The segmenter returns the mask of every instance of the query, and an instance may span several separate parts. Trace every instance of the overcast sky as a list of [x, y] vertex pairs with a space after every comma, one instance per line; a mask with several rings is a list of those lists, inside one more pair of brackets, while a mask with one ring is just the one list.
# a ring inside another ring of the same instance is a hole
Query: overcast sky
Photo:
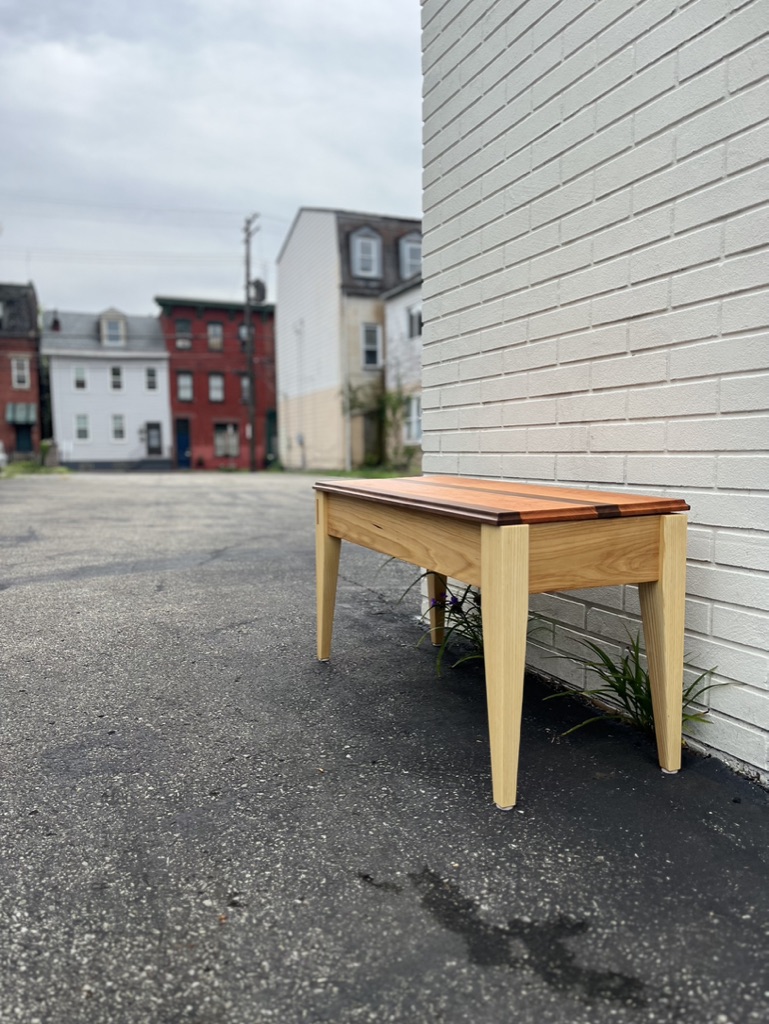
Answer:
[[243, 300], [244, 267], [243, 222], [250, 213], [260, 213], [260, 230], [252, 244], [252, 275], [268, 279], [271, 299], [276, 299], [274, 261], [296, 211], [300, 206], [322, 206], [404, 216], [420, 216], [420, 69], [419, 0], [4, 0], [0, 0], [0, 282], [34, 282], [42, 308], [99, 312], [111, 306], [133, 314], [157, 312], [156, 294]]

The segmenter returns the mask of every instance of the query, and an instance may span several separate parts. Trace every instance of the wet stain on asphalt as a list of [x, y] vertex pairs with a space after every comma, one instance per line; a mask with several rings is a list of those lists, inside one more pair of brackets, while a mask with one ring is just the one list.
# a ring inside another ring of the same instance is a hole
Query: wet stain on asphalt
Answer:
[[[648, 1004], [643, 996], [644, 984], [636, 978], [616, 971], [601, 971], [580, 966], [575, 960], [575, 954], [565, 945], [565, 940], [585, 933], [589, 928], [589, 922], [561, 915], [553, 919], [539, 922], [511, 918], [506, 927], [487, 923], [480, 917], [478, 904], [464, 896], [456, 885], [426, 867], [421, 872], [409, 874], [410, 881], [420, 893], [422, 905], [442, 927], [462, 937], [466, 944], [470, 962], [484, 967], [507, 966], [516, 969], [526, 968], [534, 972], [550, 987], [560, 992], [566, 992], [589, 1001], [599, 999], [640, 1007]], [[513, 947], [524, 945], [525, 954], [519, 956]]]

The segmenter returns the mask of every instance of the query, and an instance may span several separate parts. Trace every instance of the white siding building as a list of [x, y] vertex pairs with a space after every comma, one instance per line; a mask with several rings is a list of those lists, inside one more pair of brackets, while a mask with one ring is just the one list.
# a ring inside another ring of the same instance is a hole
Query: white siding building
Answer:
[[153, 317], [127, 316], [112, 308], [101, 315], [73, 313], [47, 313], [44, 318], [40, 352], [49, 362], [53, 431], [61, 464], [75, 468], [168, 468], [171, 464], [170, 402], [167, 352], [158, 320]]
[[383, 384], [384, 349], [382, 293], [419, 272], [421, 252], [421, 224], [418, 220], [384, 217], [336, 210], [300, 208], [278, 257], [278, 300], [276, 308], [276, 362], [280, 458], [287, 468], [338, 469], [358, 465], [381, 456], [381, 392]]
[[[769, 291], [769, 14], [765, 0], [561, 2], [488, 3], [483, 0], [424, 1], [424, 471], [670, 493], [691, 503], [686, 648], [693, 662], [727, 684], [708, 693], [710, 723], [689, 729], [693, 741], [757, 772], [769, 773]], [[638, 594], [630, 587], [542, 597], [534, 605], [553, 621], [553, 649], [566, 652], [585, 634], [615, 650], [639, 624]], [[533, 666], [582, 684], [581, 672], [530, 649]]]
[[421, 344], [422, 326], [421, 275], [393, 289], [384, 295], [385, 343], [385, 389], [390, 398], [386, 406], [388, 421], [386, 425], [388, 456], [393, 465], [416, 468], [421, 464]]

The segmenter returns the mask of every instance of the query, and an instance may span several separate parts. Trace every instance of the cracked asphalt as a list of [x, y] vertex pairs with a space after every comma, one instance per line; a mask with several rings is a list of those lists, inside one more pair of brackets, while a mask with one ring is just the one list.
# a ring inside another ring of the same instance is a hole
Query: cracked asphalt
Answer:
[[492, 806], [482, 675], [473, 664], [436, 676], [434, 650], [419, 642], [417, 592], [398, 602], [416, 571], [371, 552], [344, 545], [332, 662], [314, 661], [313, 479], [285, 474], [71, 475], [0, 479], [0, 1021], [4, 1024], [305, 1024], [364, 1022], [511, 1024], [764, 1024], [769, 1018], [769, 806], [765, 790], [713, 760], [686, 751], [683, 773], [663, 777], [648, 741], [625, 727], [602, 723], [558, 739], [585, 711], [569, 700], [545, 703], [542, 683], [527, 681], [518, 808], [507, 815]]

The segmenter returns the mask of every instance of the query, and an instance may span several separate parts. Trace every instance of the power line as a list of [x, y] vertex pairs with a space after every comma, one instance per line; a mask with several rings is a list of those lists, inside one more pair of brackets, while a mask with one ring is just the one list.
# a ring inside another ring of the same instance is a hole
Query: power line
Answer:
[[[196, 215], [215, 217], [229, 218], [242, 215], [240, 210], [199, 206], [182, 207], [162, 206], [152, 206], [136, 203], [111, 201], [107, 202], [78, 199], [58, 198], [0, 190], [0, 199], [7, 203], [17, 203], [23, 206], [32, 206], [91, 209], [96, 211], [107, 210], [129, 211], [139, 214], [179, 214], [187, 217]], [[290, 223], [290, 218], [277, 215], [260, 215], [260, 219], [285, 224]], [[50, 216], [50, 210], [46, 208], [46, 215]]]
[[179, 265], [196, 266], [240, 263], [237, 253], [226, 252], [222, 253], [158, 251], [105, 250], [88, 250], [48, 248], [9, 248], [1, 247], [0, 258], [31, 259], [42, 262], [89, 263], [104, 263], [112, 265]]

